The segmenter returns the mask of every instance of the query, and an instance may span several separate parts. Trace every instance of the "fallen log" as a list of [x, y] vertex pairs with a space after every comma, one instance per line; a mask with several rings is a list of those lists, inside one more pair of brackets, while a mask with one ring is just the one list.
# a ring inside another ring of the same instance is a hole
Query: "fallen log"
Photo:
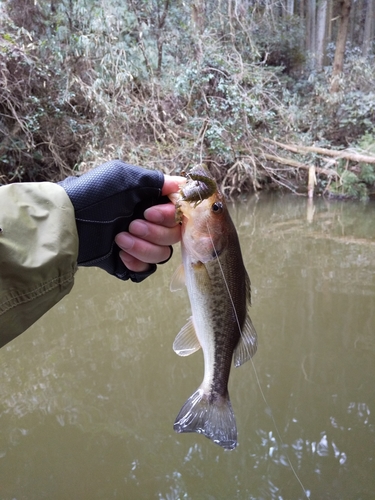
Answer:
[[332, 150], [324, 148], [312, 146], [294, 145], [285, 144], [271, 139], [265, 138], [261, 138], [266, 142], [276, 145], [284, 149], [292, 152], [301, 154], [314, 153], [331, 157], [345, 159], [350, 161], [368, 163], [375, 164], [375, 156], [371, 155], [365, 155], [351, 152], [347, 150]]
[[[273, 155], [267, 153], [263, 153], [263, 157], [268, 160], [293, 167], [298, 169], [302, 169], [309, 170], [311, 166], [297, 161], [289, 158], [285, 158]], [[338, 173], [332, 169], [326, 169], [318, 167], [315, 167], [315, 171], [316, 173], [324, 175], [328, 177], [335, 176], [339, 177]]]

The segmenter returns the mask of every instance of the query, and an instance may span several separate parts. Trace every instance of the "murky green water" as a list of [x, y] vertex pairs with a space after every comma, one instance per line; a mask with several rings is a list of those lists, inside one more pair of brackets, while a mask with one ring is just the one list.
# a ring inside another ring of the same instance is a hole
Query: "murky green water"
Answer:
[[179, 253], [155, 275], [139, 285], [119, 282], [99, 270], [80, 269], [73, 292], [21, 337], [0, 351], [0, 500], [85, 499], [265, 499], [292, 500], [305, 498], [300, 481], [310, 499], [374, 499], [375, 491], [375, 206], [349, 203], [327, 203], [321, 200], [308, 210], [305, 199], [263, 197], [233, 207], [233, 217], [239, 232], [245, 261], [253, 283], [252, 318], [259, 334], [259, 348], [253, 362], [231, 371], [230, 392], [239, 431], [239, 447], [228, 453], [202, 436], [194, 434], [177, 435], [173, 430], [174, 419], [186, 398], [198, 387], [204, 371], [201, 353], [181, 359], [172, 350], [173, 339], [190, 314], [186, 293], [169, 293], [169, 280], [179, 262]]

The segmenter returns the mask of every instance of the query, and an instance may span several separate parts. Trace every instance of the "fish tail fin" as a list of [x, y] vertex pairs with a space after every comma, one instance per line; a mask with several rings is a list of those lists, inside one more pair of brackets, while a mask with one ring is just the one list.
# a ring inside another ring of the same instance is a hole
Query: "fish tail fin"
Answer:
[[198, 388], [195, 392], [185, 403], [181, 409], [174, 423], [174, 430], [179, 433], [195, 432], [203, 434], [217, 444], [228, 450], [234, 449], [237, 445], [237, 431], [235, 418], [228, 394], [226, 396], [212, 395], [205, 393], [202, 388]]

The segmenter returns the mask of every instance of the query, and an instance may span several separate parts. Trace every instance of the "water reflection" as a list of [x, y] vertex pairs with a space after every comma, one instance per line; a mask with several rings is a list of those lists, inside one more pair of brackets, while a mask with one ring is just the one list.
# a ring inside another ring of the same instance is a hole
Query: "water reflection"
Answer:
[[[372, 498], [375, 487], [375, 441], [374, 400], [375, 366], [375, 206], [347, 203], [328, 203], [321, 199], [310, 208], [304, 199], [261, 197], [233, 207], [233, 216], [240, 235], [244, 258], [252, 280], [253, 296], [252, 318], [259, 334], [259, 348], [253, 362], [231, 371], [230, 392], [239, 430], [239, 448], [227, 453], [202, 436], [174, 434], [172, 425], [181, 405], [201, 381], [204, 364], [200, 353], [181, 359], [172, 352], [172, 340], [190, 315], [186, 292], [169, 293], [169, 280], [179, 260], [177, 251], [172, 262], [140, 285], [117, 282], [98, 270], [81, 269], [73, 292], [26, 333], [0, 351], [2, 382], [0, 386], [0, 499], [130, 498], [193, 499], [332, 499]], [[299, 479], [307, 492], [305, 497]]]

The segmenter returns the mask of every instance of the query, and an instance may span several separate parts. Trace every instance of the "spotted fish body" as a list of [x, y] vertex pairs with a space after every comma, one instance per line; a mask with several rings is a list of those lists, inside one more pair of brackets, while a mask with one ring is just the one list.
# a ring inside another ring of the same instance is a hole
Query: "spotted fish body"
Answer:
[[[182, 223], [182, 251], [183, 269], [177, 272], [172, 282], [172, 289], [178, 288], [184, 279], [188, 291], [192, 312], [192, 316], [176, 337], [173, 348], [180, 356], [186, 356], [202, 348], [204, 357], [204, 377], [201, 385], [185, 403], [177, 416], [174, 427], [177, 432], [194, 432], [201, 433], [226, 449], [234, 449], [237, 445], [237, 434], [236, 423], [228, 392], [228, 381], [233, 358], [235, 366], [239, 366], [255, 354], [257, 347], [257, 335], [249, 316], [250, 298], [250, 281], [243, 263], [237, 232], [229, 214], [223, 195], [219, 191], [215, 181], [209, 172], [200, 168], [198, 172], [194, 169], [176, 204], [178, 216]], [[197, 199], [200, 190], [201, 198]]]

